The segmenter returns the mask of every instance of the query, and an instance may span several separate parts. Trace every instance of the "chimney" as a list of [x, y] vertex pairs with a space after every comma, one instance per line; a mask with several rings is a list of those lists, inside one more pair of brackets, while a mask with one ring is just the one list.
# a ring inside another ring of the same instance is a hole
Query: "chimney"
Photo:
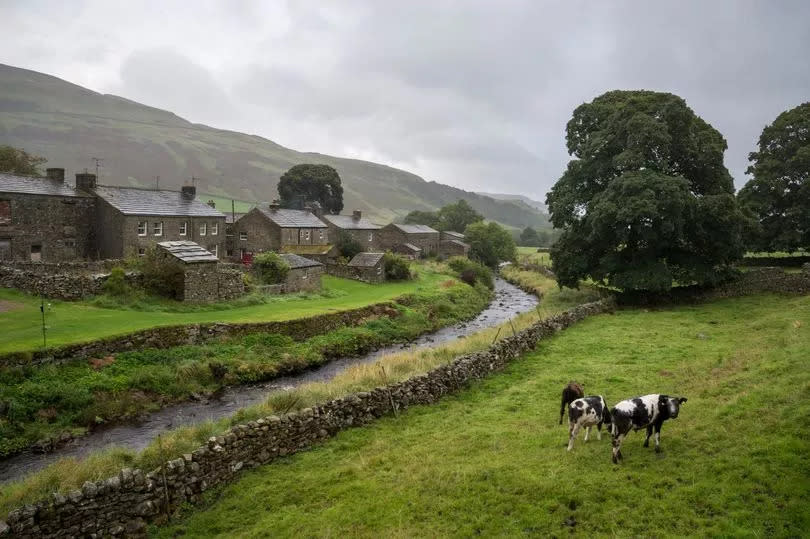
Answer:
[[46, 168], [46, 175], [48, 179], [64, 183], [65, 177], [65, 168]]
[[95, 174], [86, 172], [82, 173], [76, 173], [76, 188], [81, 189], [88, 190], [96, 188], [96, 181], [97, 179]]
[[359, 210], [354, 210], [353, 213], [352, 217], [354, 221], [360, 221], [362, 217], [362, 212]]
[[276, 211], [280, 208], [280, 205], [278, 200], [274, 200], [268, 205], [271, 212], [275, 212]]
[[210, 207], [215, 209], [216, 207], [216, 205], [214, 201], [213, 200], [209, 200], [207, 203]]
[[195, 199], [196, 194], [196, 186], [192, 185], [183, 185], [181, 188], [181, 194], [183, 198]]

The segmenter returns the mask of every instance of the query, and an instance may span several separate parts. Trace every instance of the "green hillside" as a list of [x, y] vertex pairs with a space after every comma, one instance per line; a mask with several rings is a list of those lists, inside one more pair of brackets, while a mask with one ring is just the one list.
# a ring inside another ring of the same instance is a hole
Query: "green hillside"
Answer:
[[525, 204], [502, 201], [422, 179], [411, 173], [375, 163], [291, 150], [264, 138], [191, 123], [170, 112], [150, 107], [115, 96], [101, 94], [48, 75], [0, 64], [0, 144], [8, 144], [47, 157], [49, 166], [65, 167], [69, 173], [94, 167], [92, 157], [104, 158], [101, 183], [116, 185], [154, 186], [159, 175], [161, 187], [178, 187], [193, 176], [197, 178], [198, 190], [207, 194], [251, 202], [271, 200], [277, 196], [276, 187], [281, 174], [295, 164], [306, 163], [328, 164], [337, 169], [343, 179], [345, 209], [362, 209], [379, 220], [397, 219], [414, 210], [432, 210], [459, 199], [466, 200], [486, 217], [515, 227], [548, 226], [546, 216]]

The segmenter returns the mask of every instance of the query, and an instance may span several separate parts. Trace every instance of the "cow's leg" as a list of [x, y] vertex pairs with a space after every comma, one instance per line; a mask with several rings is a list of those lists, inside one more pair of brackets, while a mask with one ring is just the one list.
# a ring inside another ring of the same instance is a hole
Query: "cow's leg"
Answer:
[[600, 421], [597, 425], [597, 432], [598, 440], [601, 441], [601, 432], [603, 423], [601, 422]]
[[655, 451], [656, 453], [660, 453], [660, 432], [662, 424], [658, 422], [655, 426]]
[[625, 435], [617, 432], [612, 437], [612, 459], [614, 464], [618, 464], [618, 462], [622, 457], [620, 449], [622, 441]]
[[643, 446], [645, 448], [649, 447], [649, 440], [651, 436], [653, 433], [653, 427], [652, 425], [648, 425], [646, 429], [646, 437]]
[[589, 437], [591, 430], [592, 427], [590, 425], [586, 427], [585, 431], [584, 442], [588, 442], [589, 441]]
[[573, 447], [574, 440], [578, 433], [580, 427], [580, 423], [571, 423], [569, 429], [569, 440], [567, 448], [567, 451], [571, 451]]
[[559, 424], [562, 426], [564, 413], [565, 413], [566, 403], [565, 395], [563, 394], [561, 402], [560, 415], [560, 419]]

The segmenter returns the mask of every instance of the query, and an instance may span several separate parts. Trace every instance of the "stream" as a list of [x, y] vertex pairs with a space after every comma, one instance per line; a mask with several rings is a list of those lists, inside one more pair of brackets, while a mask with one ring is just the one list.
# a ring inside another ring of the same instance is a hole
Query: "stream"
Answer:
[[317, 368], [293, 375], [276, 378], [261, 384], [228, 387], [215, 399], [185, 402], [169, 406], [150, 414], [136, 423], [119, 424], [95, 430], [73, 440], [49, 453], [39, 454], [27, 451], [0, 461], [0, 483], [20, 478], [45, 467], [59, 459], [66, 457], [82, 458], [92, 452], [119, 446], [138, 451], [146, 447], [160, 434], [173, 428], [231, 416], [240, 409], [263, 401], [273, 392], [287, 390], [309, 382], [329, 380], [351, 366], [375, 361], [384, 355], [439, 345], [503, 323], [517, 315], [534, 309], [538, 303], [537, 298], [496, 277], [494, 298], [488, 306], [473, 319], [426, 334], [408, 343], [389, 346], [359, 357], [350, 357], [334, 360]]

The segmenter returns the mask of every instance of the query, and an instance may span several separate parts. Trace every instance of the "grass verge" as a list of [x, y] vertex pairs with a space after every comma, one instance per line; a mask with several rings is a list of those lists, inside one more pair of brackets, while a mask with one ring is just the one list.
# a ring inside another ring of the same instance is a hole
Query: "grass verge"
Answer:
[[[407, 537], [438, 536], [558, 536], [574, 532], [583, 536], [804, 536], [810, 528], [810, 474], [806, 459], [810, 452], [810, 370], [806, 358], [810, 342], [810, 297], [759, 295], [661, 311], [627, 310], [591, 318], [548, 340], [506, 370], [432, 406], [417, 407], [362, 428], [345, 431], [319, 447], [247, 473], [235, 483], [207, 494], [208, 505], [191, 510], [170, 526], [152, 531], [159, 537], [194, 536], [218, 537], [299, 536]], [[631, 396], [657, 391], [688, 396], [678, 419], [664, 423], [661, 455], [642, 447], [642, 433], [631, 434], [623, 446], [624, 463], [612, 466], [608, 439], [583, 443], [581, 435], [571, 453], [565, 453], [566, 429], [557, 425], [560, 388], [571, 378], [584, 382], [589, 393], [602, 393], [610, 404]]]

